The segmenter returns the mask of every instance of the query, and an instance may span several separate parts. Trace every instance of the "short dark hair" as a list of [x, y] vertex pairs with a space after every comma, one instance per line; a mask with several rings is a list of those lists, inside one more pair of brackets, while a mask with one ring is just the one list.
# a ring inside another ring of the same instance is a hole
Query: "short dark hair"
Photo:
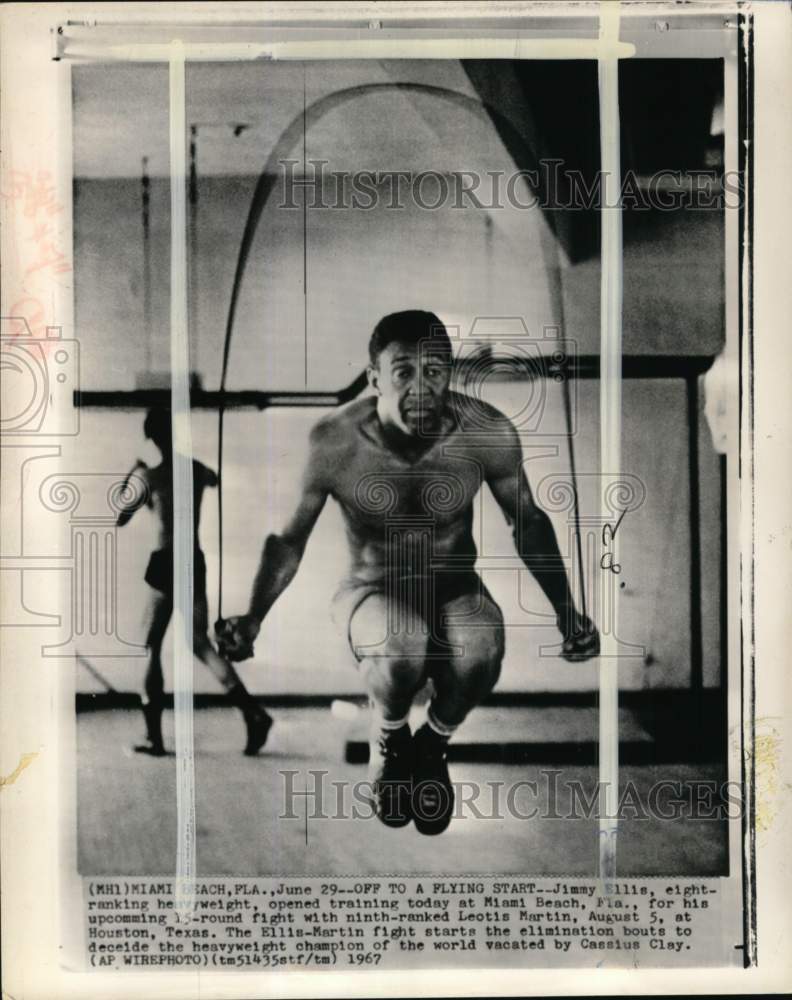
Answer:
[[376, 325], [369, 341], [369, 356], [372, 366], [376, 366], [381, 352], [392, 343], [418, 344], [431, 339], [431, 350], [448, 356], [449, 361], [452, 355], [452, 346], [446, 327], [436, 314], [421, 310], [407, 310], [386, 315]]
[[144, 435], [162, 450], [171, 448], [172, 434], [171, 412], [168, 407], [151, 407], [147, 412], [144, 421]]

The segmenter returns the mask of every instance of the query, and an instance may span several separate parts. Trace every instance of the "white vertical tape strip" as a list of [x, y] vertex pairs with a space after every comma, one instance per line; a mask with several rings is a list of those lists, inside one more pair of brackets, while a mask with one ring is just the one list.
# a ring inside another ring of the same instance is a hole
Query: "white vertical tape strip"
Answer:
[[[603, 488], [607, 478], [620, 476], [621, 455], [622, 263], [622, 225], [620, 199], [620, 138], [618, 88], [618, 59], [610, 47], [619, 37], [620, 3], [604, 0], [600, 5], [600, 41], [604, 45], [598, 61], [601, 164], [603, 178], [601, 220], [601, 372], [600, 395], [600, 469]], [[601, 638], [601, 657], [599, 665], [599, 778], [600, 785], [599, 876], [604, 882], [615, 877], [616, 866], [619, 748], [618, 717], [618, 664], [617, 653], [619, 587], [613, 587], [612, 618]], [[618, 563], [616, 537], [611, 544], [613, 562]]]
[[190, 418], [187, 265], [185, 56], [182, 42], [174, 41], [170, 48], [170, 170], [171, 216], [171, 315], [170, 320], [173, 501], [173, 538], [174, 560], [173, 575], [174, 621], [173, 639], [177, 820], [176, 891], [175, 906], [180, 919], [188, 919], [193, 909], [195, 884], [195, 799], [193, 743], [193, 586], [194, 531], [192, 445]]

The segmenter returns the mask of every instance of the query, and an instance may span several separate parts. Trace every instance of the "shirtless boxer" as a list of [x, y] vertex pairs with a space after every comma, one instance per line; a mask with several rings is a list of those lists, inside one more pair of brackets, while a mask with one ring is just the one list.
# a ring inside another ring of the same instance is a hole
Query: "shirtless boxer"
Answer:
[[[370, 337], [368, 378], [374, 394], [341, 407], [314, 426], [299, 502], [282, 530], [266, 539], [247, 614], [218, 623], [218, 638], [224, 654], [233, 660], [249, 657], [263, 618], [296, 574], [307, 540], [329, 495], [342, 507], [351, 563], [334, 599], [334, 617], [343, 621], [374, 709], [370, 746], [370, 776], [377, 816], [389, 826], [403, 826], [412, 819], [421, 834], [438, 834], [448, 827], [453, 810], [453, 793], [446, 762], [448, 741], [468, 714], [496, 685], [505, 648], [502, 613], [474, 570], [477, 552], [472, 533], [474, 498], [485, 482], [511, 525], [518, 552], [554, 608], [563, 638], [562, 657], [577, 662], [599, 654], [599, 637], [591, 621], [576, 610], [550, 520], [534, 503], [524, 472], [520, 440], [512, 423], [493, 407], [450, 390], [451, 341], [441, 322], [432, 312], [410, 311], [384, 316]], [[429, 677], [434, 685], [426, 723], [411, 735], [407, 720], [414, 697]]]
[[[151, 589], [144, 617], [149, 658], [141, 699], [146, 728], [146, 740], [133, 749], [157, 757], [165, 754], [161, 728], [164, 697], [164, 687], [161, 654], [164, 637], [173, 611], [173, 491], [170, 411], [164, 409], [151, 409], [144, 420], [144, 435], [153, 441], [162, 454], [162, 462], [152, 469], [139, 459], [127, 477], [138, 476], [146, 485], [146, 504], [155, 512], [159, 533], [159, 548], [152, 553], [144, 578]], [[217, 654], [208, 637], [208, 617], [205, 558], [199, 544], [198, 531], [202, 498], [205, 488], [218, 485], [215, 473], [198, 461], [193, 461], [194, 565], [193, 641], [195, 654], [209, 669], [224, 688], [232, 704], [241, 710], [247, 729], [246, 755], [255, 755], [265, 743], [273, 720], [250, 695], [231, 664]], [[116, 524], [123, 527], [132, 517], [138, 506], [131, 506], [119, 514]]]

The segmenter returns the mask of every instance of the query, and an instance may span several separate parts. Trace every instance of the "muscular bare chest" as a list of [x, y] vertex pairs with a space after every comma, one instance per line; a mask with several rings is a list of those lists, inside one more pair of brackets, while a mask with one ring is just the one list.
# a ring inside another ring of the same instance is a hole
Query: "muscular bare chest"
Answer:
[[381, 527], [387, 520], [411, 518], [429, 519], [440, 528], [465, 520], [482, 482], [480, 462], [466, 450], [459, 435], [452, 435], [435, 443], [418, 459], [410, 461], [361, 436], [354, 452], [336, 473], [334, 494], [348, 518], [360, 526]]

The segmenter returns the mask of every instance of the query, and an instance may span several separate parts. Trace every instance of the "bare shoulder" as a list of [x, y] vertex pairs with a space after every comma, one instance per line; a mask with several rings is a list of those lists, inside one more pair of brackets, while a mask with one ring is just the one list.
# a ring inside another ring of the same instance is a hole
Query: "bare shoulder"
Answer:
[[337, 453], [353, 447], [357, 432], [366, 420], [370, 419], [376, 407], [375, 397], [365, 397], [338, 407], [318, 421], [311, 430], [310, 439], [312, 445], [327, 449]]
[[370, 396], [339, 407], [319, 420], [310, 431], [310, 460], [312, 478], [323, 482], [326, 488], [332, 490], [339, 471], [344, 469], [358, 446], [360, 428], [366, 419], [370, 418], [375, 408], [375, 400]]
[[519, 447], [519, 437], [511, 419], [490, 403], [472, 396], [456, 392], [449, 392], [449, 405], [453, 412], [460, 430], [464, 433], [474, 435], [483, 441], [490, 441], [495, 448], [511, 447]]

